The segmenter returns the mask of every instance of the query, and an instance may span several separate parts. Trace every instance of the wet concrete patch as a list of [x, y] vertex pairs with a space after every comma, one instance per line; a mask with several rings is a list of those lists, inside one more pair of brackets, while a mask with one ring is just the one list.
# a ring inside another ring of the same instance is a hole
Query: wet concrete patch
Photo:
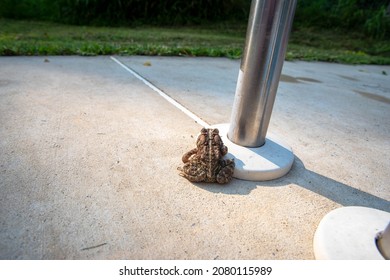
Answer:
[[0, 87], [4, 87], [10, 84], [11, 82], [11, 80], [0, 80]]
[[359, 94], [364, 97], [378, 101], [388, 104], [390, 104], [390, 98], [389, 98], [375, 94], [358, 90], [355, 90], [353, 91]]
[[352, 81], [360, 81], [358, 79], [351, 77], [343, 75], [338, 75], [339, 77]]
[[281, 75], [280, 81], [290, 83], [300, 83], [300, 81], [299, 81], [294, 77], [287, 75]]
[[311, 78], [301, 77], [297, 77], [297, 79], [302, 81], [316, 83], [322, 83], [321, 81]]
[[287, 75], [281, 75], [280, 81], [290, 83], [302, 83], [302, 81], [306, 82], [321, 83], [323, 83], [320, 81], [315, 79], [304, 77], [295, 77]]

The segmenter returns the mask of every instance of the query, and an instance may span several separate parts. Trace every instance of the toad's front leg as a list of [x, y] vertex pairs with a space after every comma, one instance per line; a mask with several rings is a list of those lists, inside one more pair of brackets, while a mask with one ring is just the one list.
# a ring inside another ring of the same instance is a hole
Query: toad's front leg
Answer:
[[189, 162], [190, 157], [196, 154], [198, 150], [199, 149], [195, 148], [185, 153], [182, 157], [182, 162], [185, 163]]

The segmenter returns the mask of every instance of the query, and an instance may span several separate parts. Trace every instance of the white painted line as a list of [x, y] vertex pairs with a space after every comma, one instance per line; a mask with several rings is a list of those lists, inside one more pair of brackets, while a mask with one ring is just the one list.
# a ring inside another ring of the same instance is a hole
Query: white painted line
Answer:
[[170, 103], [180, 110], [195, 121], [197, 123], [206, 128], [210, 127], [210, 125], [185, 107], [161, 90], [154, 85], [139, 74], [124, 64], [114, 57], [109, 57], [127, 71], [133, 75], [141, 81], [146, 85], [156, 92]]

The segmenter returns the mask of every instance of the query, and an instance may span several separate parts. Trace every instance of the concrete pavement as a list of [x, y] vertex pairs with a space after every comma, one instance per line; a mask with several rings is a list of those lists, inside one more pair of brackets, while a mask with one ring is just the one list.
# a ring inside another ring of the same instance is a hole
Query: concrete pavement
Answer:
[[[291, 146], [296, 157], [292, 169], [285, 177], [269, 182], [252, 182], [235, 179], [228, 185], [194, 184], [179, 176], [176, 169], [181, 163], [182, 154], [193, 147], [201, 126], [171, 104], [109, 57], [0, 57], [0, 259], [313, 259], [313, 238], [317, 225], [326, 213], [341, 206], [366, 206], [390, 212], [390, 144], [390, 66], [352, 66], [323, 63], [285, 62], [269, 130]], [[229, 122], [240, 61], [221, 58], [136, 57], [116, 57], [210, 125]]]

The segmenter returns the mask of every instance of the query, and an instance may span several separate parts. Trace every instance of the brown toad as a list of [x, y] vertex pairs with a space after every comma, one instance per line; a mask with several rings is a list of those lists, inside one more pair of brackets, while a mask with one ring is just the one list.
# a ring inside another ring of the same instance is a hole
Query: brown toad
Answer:
[[192, 149], [183, 155], [182, 160], [184, 164], [183, 168], [177, 168], [181, 171], [180, 175], [193, 182], [216, 182], [221, 184], [228, 183], [232, 178], [235, 166], [234, 159], [222, 159], [227, 153], [227, 148], [224, 144], [219, 134], [219, 130], [215, 128], [202, 128], [201, 132], [197, 139], [196, 144], [197, 148]]

